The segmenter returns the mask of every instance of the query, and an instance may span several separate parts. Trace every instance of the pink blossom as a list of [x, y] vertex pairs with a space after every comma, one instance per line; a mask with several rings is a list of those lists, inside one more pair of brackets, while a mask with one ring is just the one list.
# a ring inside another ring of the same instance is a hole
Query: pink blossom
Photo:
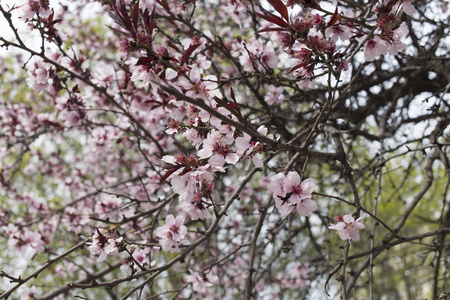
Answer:
[[61, 119], [65, 121], [64, 122], [65, 126], [69, 127], [72, 126], [77, 126], [82, 124], [82, 116], [80, 115], [80, 111], [76, 110], [63, 110], [60, 115]]
[[167, 126], [168, 129], [165, 132], [170, 135], [177, 133], [178, 133], [178, 126], [179, 122], [173, 119], [171, 119]]
[[275, 198], [275, 203], [276, 207], [280, 212], [282, 217], [284, 217], [288, 215], [292, 212], [295, 211], [295, 206], [288, 202], [283, 199], [277, 198]]
[[306, 42], [306, 44], [309, 48], [318, 50], [322, 52], [334, 52], [336, 48], [336, 46], [333, 41], [330, 42], [326, 40], [321, 31], [319, 31], [315, 28], [313, 28], [309, 30], [308, 35], [308, 39]]
[[193, 220], [202, 219], [202, 220], [211, 218], [211, 215], [207, 208], [211, 205], [211, 197], [213, 191], [214, 185], [211, 181], [204, 180], [201, 182], [197, 183], [195, 187], [195, 191], [191, 197], [184, 197], [180, 202], [180, 208], [187, 213], [189, 217]]
[[[37, 232], [28, 230], [22, 233], [20, 232], [16, 232], [16, 235], [13, 236], [14, 238], [8, 240], [8, 244], [11, 250], [16, 251], [22, 253], [26, 257], [30, 257], [34, 256], [37, 252], [43, 252], [45, 249], [45, 243], [41, 234]], [[9, 227], [8, 230], [14, 230], [14, 227]]]
[[106, 260], [107, 255], [105, 251], [104, 250], [104, 244], [98, 242], [97, 239], [98, 236], [94, 235], [92, 239], [93, 239], [93, 241], [89, 247], [88, 246], [90, 252], [92, 255], [96, 255], [99, 254], [99, 256], [97, 260], [99, 262]]
[[403, 11], [408, 15], [413, 15], [416, 11], [416, 10], [412, 5], [412, 0], [401, 0]]
[[203, 141], [203, 140], [198, 131], [194, 128], [189, 128], [183, 133], [183, 137], [184, 137], [190, 142], [194, 145], [199, 146]]
[[7, 236], [12, 236], [19, 231], [18, 228], [18, 227], [11, 223], [9, 223], [8, 226], [2, 226], [1, 228]]
[[201, 54], [197, 54], [195, 61], [191, 63], [194, 65], [194, 66], [202, 70], [206, 70], [209, 69], [212, 63], [211, 62], [207, 57]]
[[237, 57], [239, 57], [239, 61], [245, 71], [252, 71], [256, 65], [256, 67], [263, 65], [264, 69], [268, 67], [273, 69], [277, 67], [278, 59], [274, 49], [275, 48], [272, 42], [269, 42], [264, 44], [259, 40], [254, 40], [244, 46], [243, 44], [241, 49], [234, 54]]
[[140, 250], [135, 250], [137, 249], [133, 246], [128, 249], [131, 254], [132, 252], [132, 258], [130, 257], [125, 258], [121, 267], [120, 268], [125, 270], [129, 270], [136, 269], [135, 264], [135, 262], [139, 263], [140, 266], [144, 267], [148, 266], [148, 262], [147, 255], [144, 251]]
[[93, 131], [92, 129], [91, 136], [89, 142], [97, 147], [101, 147], [105, 146], [110, 138], [109, 137], [109, 132], [103, 127], [96, 127]]
[[[252, 160], [248, 163], [253, 162], [256, 167], [263, 167], [263, 162], [261, 158], [256, 155], [262, 151], [262, 145], [258, 142], [251, 142], [251, 136], [245, 133], [244, 133], [243, 137], [237, 137], [235, 141], [235, 149], [238, 156], [240, 157], [241, 161], [248, 159]], [[245, 168], [248, 169], [249, 165]]]
[[[132, 57], [125, 61], [125, 65], [126, 64], [130, 65], [130, 70], [132, 71], [132, 75], [131, 80], [134, 81], [142, 81], [143, 86], [148, 85], [153, 81], [162, 84], [160, 77], [155, 73], [153, 69], [150, 69], [146, 66], [142, 65], [138, 65], [138, 59]], [[157, 92], [157, 85], [153, 84], [150, 85], [153, 94]]]
[[199, 273], [194, 271], [190, 271], [190, 275], [185, 276], [185, 280], [190, 283], [193, 283], [193, 290], [200, 293], [204, 293], [206, 290], [206, 288], [212, 286], [214, 282], [218, 281], [218, 276], [214, 275], [210, 274], [212, 273], [204, 274], [204, 272], [201, 276]]
[[147, 256], [145, 252], [143, 251], [134, 251], [133, 253], [133, 257], [139, 264], [143, 265], [148, 264], [147, 261]]
[[108, 243], [105, 248], [105, 251], [107, 254], [120, 250], [123, 245], [123, 237], [120, 237], [116, 239], [111, 237], [109, 238], [108, 239]]
[[[193, 155], [187, 156], [183, 154], [180, 154], [175, 156], [170, 156], [166, 155], [161, 160], [168, 163], [167, 168], [170, 170], [177, 169], [170, 177], [172, 188], [175, 193], [179, 194], [179, 199], [181, 203], [185, 202], [192, 202], [196, 195], [196, 193], [200, 193], [202, 199], [205, 191], [212, 188], [214, 179], [213, 171], [224, 171], [223, 168], [213, 167], [200, 160], [196, 160]], [[195, 209], [189, 204], [183, 204], [182, 206], [185, 211], [191, 216], [195, 215], [197, 218], [208, 217], [208, 213], [204, 211], [204, 207], [201, 205], [197, 206], [201, 211], [200, 216], [198, 211], [194, 213], [192, 210]]]
[[21, 7], [19, 10], [19, 15], [18, 17], [27, 21], [31, 20], [34, 16], [35, 15], [35, 11], [34, 11], [32, 6], [28, 4], [26, 4], [22, 6]]
[[360, 238], [358, 229], [363, 229], [365, 228], [364, 224], [362, 224], [363, 217], [359, 218], [355, 221], [352, 215], [344, 215], [343, 217], [339, 216], [338, 217], [339, 222], [337, 224], [333, 224], [328, 228], [331, 229], [337, 230], [337, 231], [339, 235], [342, 240], [356, 241]]
[[376, 36], [371, 39], [367, 40], [364, 47], [364, 55], [366, 60], [369, 61], [373, 61], [377, 56], [387, 54], [388, 48], [388, 47], [385, 41], [380, 38], [379, 36]]
[[397, 55], [399, 51], [400, 50], [405, 50], [407, 45], [400, 41], [400, 39], [404, 37], [408, 34], [408, 30], [405, 23], [402, 23], [399, 28], [393, 31], [393, 34], [392, 39], [390, 44], [388, 44], [389, 49], [388, 50], [390, 54]]
[[121, 212], [119, 207], [123, 204], [121, 199], [120, 198], [113, 195], [107, 194], [102, 194], [100, 198], [96, 203], [95, 210], [96, 212], [101, 214], [110, 219], [116, 218]]
[[107, 237], [103, 234], [102, 234], [98, 228], [92, 238], [92, 242], [88, 243], [88, 248], [91, 254], [94, 255], [100, 254], [97, 260], [99, 262], [106, 260], [107, 254], [114, 252], [120, 248], [123, 243], [123, 238], [121, 237], [117, 238], [117, 239], [111, 236]]
[[304, 181], [300, 183], [300, 175], [296, 172], [289, 172], [284, 183], [286, 192], [292, 195], [289, 198], [291, 204], [295, 205], [298, 213], [302, 216], [308, 216], [310, 212], [317, 210], [317, 205], [314, 201], [310, 199], [313, 188], [314, 190], [315, 182], [313, 179], [309, 178]]
[[17, 16], [25, 21], [31, 21], [34, 17], [37, 12], [39, 14], [41, 18], [47, 18], [52, 14], [53, 10], [48, 7], [44, 7], [40, 1], [32, 0], [29, 3], [22, 5], [19, 10], [19, 16]]
[[282, 173], [278, 173], [273, 177], [271, 182], [268, 187], [270, 191], [272, 191], [274, 198], [284, 197], [286, 196], [286, 192], [284, 187], [284, 183], [286, 176]]
[[183, 225], [185, 218], [182, 216], [178, 216], [175, 218], [172, 214], [166, 216], [166, 224], [160, 227], [156, 228], [155, 235], [159, 238], [159, 242], [163, 250], [173, 252], [179, 252], [179, 245], [183, 243], [183, 240], [187, 232], [187, 227]]
[[271, 85], [268, 87], [268, 91], [265, 96], [264, 99], [268, 105], [272, 106], [273, 105], [277, 105], [283, 102], [284, 98], [282, 94], [284, 90], [284, 88], [282, 87], [277, 87], [273, 85]]
[[37, 287], [36, 289], [36, 286], [30, 286], [32, 287], [28, 287], [24, 288], [21, 294], [22, 297], [20, 298], [25, 299], [37, 299], [35, 298], [39, 295], [39, 291]]
[[302, 264], [295, 262], [293, 266], [293, 270], [294, 278], [296, 286], [300, 287], [301, 288], [306, 288], [306, 282], [305, 282], [308, 278], [309, 267], [308, 263]]
[[51, 67], [49, 64], [41, 62], [36, 62], [33, 66], [28, 72], [29, 77], [27, 78], [27, 82], [30, 88], [35, 90], [38, 91], [42, 91], [46, 89], [53, 82], [50, 76], [49, 72]]
[[306, 281], [308, 278], [309, 267], [307, 263], [305, 264], [300, 264], [296, 262], [288, 263], [288, 267], [290, 271], [290, 274], [286, 274], [281, 272], [276, 275], [274, 279], [276, 283], [285, 288], [293, 289], [304, 288], [307, 286]]
[[[202, 71], [196, 67], [191, 69], [189, 76], [190, 81], [184, 77], [180, 77], [178, 81], [178, 85], [185, 90], [186, 95], [195, 98], [201, 98], [205, 100], [211, 99], [215, 97], [220, 97], [222, 96], [219, 90], [218, 91], [217, 77], [213, 75], [202, 77]], [[210, 101], [211, 103], [214, 101]]]
[[212, 173], [209, 169], [208, 171], [209, 165], [199, 167], [194, 171], [189, 172], [183, 175], [175, 174], [171, 178], [171, 182], [172, 188], [174, 192], [180, 195], [179, 197], [180, 201], [182, 201], [193, 198], [196, 191], [201, 187], [201, 183], [205, 181], [213, 182], [214, 178]]
[[349, 40], [352, 35], [352, 31], [349, 27], [342, 25], [339, 24], [325, 28], [325, 36], [335, 42], [339, 39], [343, 41], [345, 41]]
[[292, 193], [292, 196], [294, 196], [300, 199], [303, 199], [310, 198], [315, 185], [315, 181], [313, 179], [309, 178], [301, 182], [299, 174], [296, 172], [292, 171], [291, 170], [286, 177], [285, 183], [285, 189], [287, 193]]
[[[251, 141], [250, 135], [244, 133], [242, 137], [237, 137], [235, 140], [235, 150], [241, 161], [248, 159], [252, 161], [255, 167], [260, 167], [264, 166], [261, 154], [263, 151], [263, 147], [264, 145], [259, 142], [255, 141]], [[273, 139], [273, 134], [268, 134], [268, 130], [266, 126], [262, 125], [256, 129], [258, 133], [271, 139]], [[246, 171], [250, 165], [250, 161], [246, 168]]]
[[223, 11], [227, 14], [242, 28], [242, 21], [245, 20], [245, 13], [246, 11], [245, 2], [241, 0], [238, 1], [225, 1], [229, 3], [228, 4], [222, 7]]
[[180, 201], [180, 208], [187, 213], [188, 216], [193, 220], [199, 220], [197, 219], [203, 220], [211, 218], [211, 215], [207, 208], [203, 199], [203, 197], [199, 200], [196, 199], [200, 196], [196, 196], [200, 193], [197, 193], [194, 197], [192, 202], [188, 201]]
[[230, 138], [217, 131], [213, 130], [208, 135], [207, 139], [203, 143], [203, 147], [198, 153], [199, 158], [209, 158], [209, 165], [215, 166], [222, 167], [225, 162], [231, 164], [235, 164], [239, 160], [239, 156], [231, 150], [230, 144], [233, 142], [232, 138]]
[[318, 207], [315, 201], [311, 200], [312, 192], [315, 186], [315, 181], [310, 178], [301, 182], [299, 174], [296, 172], [292, 171], [286, 176], [282, 173], [275, 175], [272, 181], [269, 185], [269, 190], [272, 190], [276, 206], [281, 212], [283, 217], [295, 210], [302, 216], [308, 216], [310, 212], [317, 210]]

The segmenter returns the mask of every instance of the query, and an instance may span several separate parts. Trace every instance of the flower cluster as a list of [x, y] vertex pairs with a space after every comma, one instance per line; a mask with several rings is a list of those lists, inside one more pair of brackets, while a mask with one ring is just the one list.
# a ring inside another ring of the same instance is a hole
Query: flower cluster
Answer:
[[309, 213], [315, 211], [318, 207], [315, 201], [311, 200], [312, 192], [315, 186], [315, 181], [311, 177], [301, 182], [300, 176], [297, 172], [291, 171], [286, 175], [279, 173], [275, 175], [268, 187], [273, 194], [276, 206], [281, 212], [281, 216], [286, 216], [296, 210], [300, 215], [305, 217], [309, 215]]
[[[280, 1], [269, 2], [281, 17], [270, 12], [261, 7], [261, 12], [256, 14], [263, 19], [279, 27], [262, 28], [261, 32], [275, 32], [286, 53], [297, 60], [297, 64], [290, 69], [289, 73], [294, 72], [303, 85], [311, 88], [315, 86], [314, 72], [325, 67], [323, 63], [326, 57], [330, 63], [327, 67], [335, 74], [347, 68], [348, 62], [344, 60], [344, 56], [341, 51], [341, 44], [337, 44], [338, 39], [345, 44], [355, 40], [364, 41], [364, 56], [367, 61], [372, 61], [379, 55], [390, 53], [396, 55], [399, 50], [404, 50], [407, 46], [400, 41], [407, 33], [404, 23], [400, 25], [396, 14], [401, 6], [406, 14], [412, 15], [415, 11], [410, 0], [395, 1], [381, 0], [379, 5], [375, 7], [374, 11], [377, 15], [372, 24], [377, 30], [369, 33], [354, 21], [357, 16], [354, 12], [348, 10], [343, 12], [335, 11], [329, 18], [318, 14], [312, 14], [311, 10], [305, 9], [297, 16], [290, 15], [286, 6]], [[315, 8], [320, 6], [314, 1], [301, 1], [305, 6]], [[288, 6], [294, 6], [294, 1], [288, 1]], [[333, 0], [336, 6], [339, 1]]]
[[281, 287], [291, 289], [296, 289], [300, 288], [302, 289], [307, 287], [306, 281], [308, 280], [309, 267], [308, 263], [301, 264], [297, 262], [289, 263], [289, 269], [291, 270], [291, 274], [287, 274], [283, 272], [278, 273], [275, 277], [276, 281]]
[[144, 251], [140, 250], [135, 250], [137, 249], [133, 246], [129, 248], [132, 255], [126, 258], [122, 261], [122, 264], [121, 269], [128, 270], [135, 270], [136, 268], [135, 264], [137, 264], [141, 265], [139, 266], [144, 268], [148, 266], [148, 262], [147, 255]]
[[20, 230], [13, 224], [10, 224], [7, 226], [0, 227], [1, 232], [11, 237], [8, 241], [8, 245], [10, 249], [14, 252], [21, 253], [25, 257], [33, 257], [35, 254], [43, 252], [45, 248], [45, 240], [43, 236], [39, 232], [29, 231], [24, 232]]
[[[368, 38], [364, 45], [364, 56], [367, 61], [373, 61], [377, 57], [381, 55], [385, 55], [389, 53], [396, 55], [402, 50], [406, 49], [406, 44], [400, 41], [408, 34], [408, 30], [404, 22], [399, 26], [395, 16], [391, 14], [392, 18], [384, 18], [389, 20], [389, 22], [381, 22], [379, 26], [381, 33], [377, 35], [374, 35]], [[365, 35], [358, 40], [365, 40], [369, 36]]]
[[207, 273], [207, 274], [203, 273], [201, 274], [197, 272], [190, 270], [190, 275], [186, 275], [184, 278], [186, 282], [194, 284], [193, 285], [193, 290], [199, 293], [204, 293], [206, 290], [206, 288], [212, 286], [214, 282], [218, 281], [218, 276], [211, 273]]
[[98, 227], [95, 233], [92, 238], [92, 242], [88, 243], [88, 248], [91, 254], [94, 255], [100, 254], [97, 260], [99, 262], [106, 260], [107, 254], [117, 251], [119, 252], [123, 251], [124, 244], [123, 237], [116, 238], [112, 236], [107, 237], [99, 231]]
[[213, 182], [214, 180], [213, 172], [214, 168], [202, 161], [198, 160], [192, 155], [188, 156], [184, 154], [180, 154], [175, 156], [165, 156], [161, 159], [169, 165], [165, 167], [169, 170], [166, 174], [166, 176], [171, 176], [170, 179], [173, 191], [179, 195], [180, 205], [183, 209], [193, 220], [210, 218], [210, 214], [207, 209], [211, 204], [212, 190], [214, 186]]
[[356, 241], [360, 239], [359, 230], [365, 228], [365, 226], [362, 222], [363, 218], [361, 217], [355, 220], [352, 215], [343, 215], [345, 216], [338, 215], [336, 218], [337, 224], [333, 224], [328, 228], [336, 230], [342, 240]]
[[47, 87], [53, 83], [51, 76], [52, 68], [50, 64], [38, 61], [34, 63], [33, 67], [28, 70], [28, 76], [27, 81], [30, 88], [37, 91], [43, 91], [47, 89]]
[[178, 216], [175, 218], [172, 214], [166, 216], [166, 224], [160, 227], [156, 228], [155, 233], [158, 238], [159, 238], [159, 242], [163, 250], [173, 252], [179, 252], [179, 246], [186, 243], [184, 239], [187, 232], [187, 227], [183, 225], [185, 218], [182, 216]]
[[[179, 195], [180, 207], [192, 220], [203, 219], [207, 219], [211, 217], [208, 211], [208, 207], [212, 206], [214, 183], [214, 172], [225, 172], [226, 165], [234, 165], [239, 162], [248, 162], [247, 169], [251, 161], [257, 167], [263, 167], [263, 162], [261, 156], [265, 145], [257, 141], [252, 141], [251, 136], [245, 133], [239, 137], [234, 137], [234, 130], [230, 130], [229, 126], [221, 125], [217, 118], [211, 117], [210, 123], [214, 125], [218, 130], [213, 129], [204, 136], [201, 142], [201, 149], [197, 152], [198, 160], [194, 155], [178, 154], [174, 156], [166, 155], [162, 157], [162, 161], [167, 164], [164, 167], [168, 170], [161, 180], [169, 179], [171, 184], [172, 190]], [[273, 138], [265, 126], [260, 126], [257, 130], [258, 134]], [[198, 128], [192, 130], [196, 132], [198, 137], [200, 134]]]

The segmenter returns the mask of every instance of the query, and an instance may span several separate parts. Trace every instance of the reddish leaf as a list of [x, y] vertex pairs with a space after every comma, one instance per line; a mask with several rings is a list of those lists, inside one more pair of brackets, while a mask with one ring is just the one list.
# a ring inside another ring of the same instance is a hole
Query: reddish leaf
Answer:
[[61, 125], [55, 122], [48, 120], [44, 120], [42, 123], [45, 125], [50, 126], [57, 127], [57, 128], [61, 127]]
[[238, 106], [234, 103], [225, 103], [224, 105], [228, 108], [233, 110], [240, 114], [240, 111]]
[[153, 31], [155, 27], [156, 21], [157, 20], [152, 20], [149, 24], [147, 30], [148, 34], [153, 35]]
[[160, 180], [159, 184], [163, 183], [166, 179], [181, 167], [182, 166], [176, 166], [175, 168], [171, 169], [168, 170], [165, 174]]
[[52, 12], [48, 18], [48, 21], [51, 22], [53, 21], [54, 14], [54, 10], [52, 8]]
[[58, 23], [62, 22], [62, 19], [57, 19], [47, 24], [47, 27], [50, 27]]
[[155, 18], [155, 6], [150, 14], [150, 12], [148, 9], [144, 9], [146, 10], [142, 13], [141, 19], [142, 17], [142, 23], [145, 29], [146, 33], [147, 34], [152, 35], [154, 30], [156, 21]]
[[107, 27], [115, 32], [119, 34], [124, 34], [122, 35], [130, 36], [127, 32], [123, 31], [120, 30], [112, 27], [108, 25], [105, 26]]
[[263, 13], [264, 14], [259, 13], [255, 13], [259, 16], [264, 19], [281, 27], [289, 27], [289, 24], [286, 22], [281, 18], [267, 11], [262, 7], [260, 5], [260, 9]]
[[136, 31], [138, 27], [139, 7], [139, 0], [138, 0], [134, 6], [133, 6], [131, 14], [131, 18], [135, 29]]
[[140, 65], [149, 66], [150, 66], [153, 61], [156, 59], [152, 57], [140, 57], [136, 63], [136, 66]]
[[181, 59], [180, 62], [182, 65], [190, 56], [201, 44], [202, 43], [198, 43], [196, 44], [191, 44], [187, 50], [186, 50]]
[[113, 20], [113, 21], [123, 28], [126, 29], [127, 29], [126, 25], [123, 22], [119, 16], [113, 11], [110, 11], [108, 12], [110, 16]]
[[331, 26], [337, 23], [339, 20], [341, 16], [342, 15], [338, 13], [338, 9], [336, 6], [336, 9], [330, 20], [327, 24], [327, 26]]
[[124, 4], [123, 0], [120, 0], [120, 10], [117, 6], [115, 1], [110, 0], [109, 3], [113, 11], [109, 11], [109, 14], [112, 19], [120, 26], [130, 32], [132, 37], [136, 37], [136, 33], [132, 25], [130, 17], [128, 15], [125, 4]]
[[166, 0], [157, 0], [155, 1], [159, 4], [170, 14], [170, 8]]
[[301, 64], [299, 64], [293, 67], [289, 70], [287, 74], [289, 74], [298, 69], [301, 67], [303, 67], [306, 65], [303, 63]]
[[130, 25], [131, 27], [131, 20], [128, 14], [128, 11], [124, 1], [122, 0], [120, 0], [120, 15], [122, 18], [122, 19], [126, 21], [126, 23]]
[[229, 107], [232, 108], [242, 117], [242, 115], [240, 111], [240, 109], [236, 100], [233, 89], [232, 88], [231, 86], [230, 88], [230, 94], [232, 99], [234, 103], [232, 104], [228, 104]]
[[237, 103], [234, 93], [233, 89], [232, 88], [231, 86], [230, 89], [230, 93], [231, 97], [235, 103]]
[[171, 44], [167, 45], [167, 46], [175, 50], [180, 53], [181, 53], [181, 51], [177, 46], [173, 44]]
[[257, 32], [259, 33], [266, 32], [281, 31], [289, 31], [288, 29], [282, 28], [264, 28], [266, 29], [262, 29]]
[[301, 3], [304, 7], [311, 8], [318, 8], [319, 6], [316, 2], [316, 0], [302, 0]]
[[282, 0], [268, 0], [268, 1], [276, 11], [280, 13], [280, 14], [285, 20], [289, 22], [289, 17], [287, 7], [280, 1]]

